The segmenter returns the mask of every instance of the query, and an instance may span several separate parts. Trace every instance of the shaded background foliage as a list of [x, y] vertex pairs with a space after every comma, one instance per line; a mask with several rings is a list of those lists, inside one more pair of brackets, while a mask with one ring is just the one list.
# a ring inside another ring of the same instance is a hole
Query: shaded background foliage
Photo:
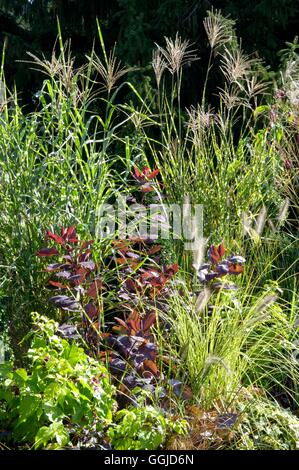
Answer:
[[142, 73], [146, 75], [146, 67], [150, 59], [154, 42], [163, 43], [163, 36], [174, 36], [177, 30], [184, 37], [195, 43], [199, 49], [201, 60], [193, 71], [193, 88], [189, 88], [190, 100], [197, 99], [201, 82], [201, 70], [205, 67], [208, 53], [202, 22], [207, 10], [212, 7], [221, 9], [224, 15], [229, 15], [237, 21], [237, 32], [242, 38], [244, 50], [250, 53], [257, 51], [274, 70], [279, 66], [277, 52], [284, 47], [285, 41], [292, 41], [299, 29], [299, 1], [288, 0], [203, 0], [47, 0], [0, 0], [0, 40], [2, 45], [6, 42], [6, 73], [9, 86], [16, 83], [18, 91], [22, 90], [22, 99], [24, 103], [30, 102], [35, 92], [39, 89], [42, 78], [27, 65], [16, 60], [26, 60], [26, 50], [38, 54], [50, 55], [57, 35], [57, 17], [59, 17], [64, 39], [71, 38], [73, 54], [79, 64], [83, 62], [85, 54], [91, 50], [96, 33], [95, 17], [99, 18], [107, 47], [112, 46], [117, 41], [117, 53], [124, 63], [143, 67]]

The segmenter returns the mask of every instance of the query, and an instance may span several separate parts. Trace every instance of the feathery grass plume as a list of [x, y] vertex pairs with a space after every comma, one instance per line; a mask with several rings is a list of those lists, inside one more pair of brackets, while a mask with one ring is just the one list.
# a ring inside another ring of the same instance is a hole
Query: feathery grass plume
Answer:
[[22, 61], [29, 63], [34, 64], [39, 68], [31, 68], [45, 74], [53, 79], [56, 76], [61, 82], [66, 90], [70, 91], [72, 87], [74, 77], [80, 73], [85, 67], [76, 68], [74, 67], [75, 59], [71, 53], [71, 40], [66, 41], [61, 50], [60, 56], [56, 57], [56, 43], [54, 46], [51, 57], [51, 61], [45, 59], [44, 55], [40, 58], [30, 52], [26, 53], [34, 60], [30, 61]]
[[264, 206], [263, 206], [260, 211], [257, 217], [256, 221], [255, 230], [256, 234], [260, 237], [264, 228], [266, 222], [267, 212], [267, 208]]
[[188, 63], [195, 61], [199, 59], [196, 53], [197, 51], [189, 48], [193, 45], [191, 45], [188, 40], [184, 40], [176, 33], [175, 41], [165, 36], [166, 46], [163, 48], [157, 44], [156, 45], [162, 56], [165, 60], [165, 67], [169, 70], [172, 75], [179, 72], [182, 67]]
[[132, 109], [127, 112], [123, 107], [122, 109], [124, 112], [132, 122], [135, 128], [135, 129], [140, 130], [143, 128], [151, 126], [156, 126], [157, 124], [155, 120], [154, 119], [154, 115], [150, 116], [148, 115], [144, 112], [138, 110]]
[[[179, 159], [178, 158], [179, 147], [178, 140], [175, 136], [175, 138], [171, 138], [167, 144], [167, 148], [169, 153], [174, 160], [175, 160]], [[184, 200], [184, 203], [188, 204], [191, 202], [187, 200], [186, 199], [186, 203]]]
[[247, 323], [247, 327], [251, 327], [256, 324], [270, 319], [271, 315], [267, 312], [268, 308], [275, 303], [278, 298], [278, 296], [273, 294], [270, 294], [265, 296], [261, 299], [259, 299], [254, 308], [254, 314], [252, 317], [248, 319]]
[[215, 116], [215, 125], [219, 131], [222, 136], [225, 137], [227, 136], [231, 127], [231, 126], [235, 124], [236, 120], [233, 120], [232, 117], [225, 111], [229, 111], [233, 106], [237, 106], [241, 103], [236, 99], [233, 99], [233, 95], [230, 99], [228, 95], [227, 98], [228, 101], [224, 101], [226, 99], [224, 95], [223, 102], [224, 104], [223, 108], [221, 113], [220, 110]]
[[121, 67], [121, 61], [118, 60], [115, 54], [115, 45], [112, 50], [109, 52], [109, 56], [106, 56], [107, 62], [105, 59], [104, 63], [95, 53], [91, 60], [95, 71], [99, 74], [100, 78], [100, 82], [102, 85], [102, 90], [107, 90], [109, 94], [113, 88], [115, 88], [116, 84], [122, 76], [126, 75], [129, 72], [137, 69], [133, 67]]
[[203, 106], [199, 105], [196, 107], [192, 105], [189, 109], [187, 107], [186, 110], [189, 119], [187, 125], [191, 131], [193, 135], [193, 139], [194, 143], [198, 145], [200, 142], [202, 132], [211, 125], [215, 115], [212, 108], [209, 105], [206, 111]]
[[221, 99], [225, 107], [228, 111], [234, 108], [243, 104], [246, 105], [246, 104], [245, 100], [240, 97], [240, 92], [239, 87], [235, 84], [229, 87], [225, 84], [224, 88], [219, 88], [219, 96]]
[[229, 49], [224, 46], [224, 50], [221, 54], [221, 61], [220, 69], [225, 77], [228, 83], [238, 82], [238, 80], [242, 78], [248, 74], [251, 70], [253, 65], [257, 63], [257, 59], [250, 59], [250, 57], [243, 52], [241, 48], [237, 47], [238, 48]]
[[250, 100], [253, 98], [256, 98], [261, 95], [265, 96], [270, 94], [269, 89], [270, 82], [266, 82], [258, 78], [257, 74], [255, 74], [250, 77], [246, 77], [244, 86], [239, 83], [240, 89], [244, 91], [247, 98]]
[[241, 215], [241, 222], [243, 230], [243, 236], [249, 235], [250, 233], [252, 222], [248, 214], [247, 214], [243, 211]]
[[267, 208], [264, 206], [262, 206], [255, 220], [255, 225], [254, 229], [251, 225], [251, 222], [244, 214], [242, 220], [243, 227], [243, 231], [244, 237], [247, 233], [253, 241], [257, 244], [261, 244], [261, 236], [266, 223], [267, 213]]
[[87, 97], [92, 95], [91, 89], [86, 88], [84, 91], [84, 86], [82, 86], [83, 72], [86, 68], [86, 64], [75, 69], [75, 59], [71, 53], [71, 41], [66, 41], [62, 48], [58, 57], [56, 55], [55, 44], [52, 51], [51, 60], [47, 60], [42, 54], [42, 58], [37, 57], [34, 53], [28, 52], [26, 53], [34, 60], [30, 61], [21, 61], [23, 62], [35, 65], [32, 69], [44, 74], [60, 83], [61, 87], [61, 92], [68, 96], [72, 96], [74, 106], [81, 102], [83, 102]]
[[211, 294], [211, 290], [207, 288], [205, 288], [198, 296], [195, 305], [195, 311], [198, 313], [202, 312], [204, 310], [208, 303], [212, 293]]
[[153, 68], [155, 75], [158, 88], [160, 87], [160, 84], [163, 73], [167, 66], [167, 65], [166, 61], [159, 48], [158, 48], [154, 50], [153, 51], [152, 56], [152, 60], [151, 64]]
[[74, 77], [79, 73], [80, 73], [81, 69], [75, 69], [74, 65], [75, 59], [71, 54], [71, 40], [65, 42], [64, 49], [62, 57], [62, 67], [58, 68], [57, 75], [59, 77], [65, 88], [68, 92], [72, 89]]
[[204, 365], [203, 372], [203, 376], [205, 376], [212, 365], [216, 365], [220, 364], [226, 371], [229, 375], [232, 375], [232, 371], [226, 362], [223, 358], [212, 354], [209, 354], [206, 359]]
[[203, 21], [204, 26], [209, 42], [211, 48], [216, 50], [225, 44], [231, 41], [235, 35], [234, 31], [235, 21], [232, 20], [226, 17], [223, 17], [220, 10], [214, 10], [212, 9], [206, 13], [208, 13], [207, 17]]
[[37, 68], [32, 67], [32, 69], [47, 75], [48, 76], [53, 79], [56, 75], [57, 76], [63, 66], [61, 62], [56, 56], [55, 45], [54, 45], [51, 56], [51, 60], [47, 60], [43, 54], [42, 53], [42, 58], [40, 58], [34, 54], [30, 52], [27, 52], [27, 55], [31, 57], [34, 60], [30, 61], [23, 61], [23, 62], [35, 65], [36, 67]]
[[279, 214], [278, 212], [277, 220], [279, 225], [285, 222], [287, 218], [288, 214], [289, 207], [290, 205], [290, 201], [288, 197], [286, 197], [282, 203], [279, 209]]
[[206, 243], [207, 243], [206, 239], [202, 238], [195, 241], [196, 245], [196, 249], [192, 251], [193, 257], [193, 265], [192, 263], [193, 268], [194, 268], [196, 272], [203, 263], [205, 255], [206, 247]]
[[255, 308], [255, 312], [259, 314], [262, 313], [277, 300], [278, 296], [273, 294], [268, 294], [270, 295], [267, 295], [260, 300], [258, 302]]

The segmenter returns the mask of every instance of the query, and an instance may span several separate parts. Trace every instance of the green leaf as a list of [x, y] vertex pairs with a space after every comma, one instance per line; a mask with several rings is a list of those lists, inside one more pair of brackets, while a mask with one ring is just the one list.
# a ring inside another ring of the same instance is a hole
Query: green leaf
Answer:
[[40, 397], [26, 395], [21, 397], [20, 402], [19, 410], [20, 416], [20, 421], [24, 420], [33, 415], [36, 414], [37, 411], [41, 404], [41, 400]]
[[49, 426], [44, 426], [40, 428], [36, 435], [35, 440], [34, 448], [37, 449], [42, 447], [46, 447], [49, 442], [55, 440], [60, 446], [64, 446], [68, 444], [69, 440], [69, 435], [62, 422], [60, 421], [55, 421]]
[[262, 105], [260, 106], [259, 106], [255, 109], [253, 114], [255, 119], [256, 119], [258, 115], [263, 113], [263, 112], [271, 110], [269, 109], [271, 108], [267, 105]]
[[46, 418], [51, 422], [53, 422], [58, 420], [62, 420], [66, 416], [61, 406], [53, 404], [54, 403], [50, 401], [50, 402], [43, 403], [43, 410]]
[[27, 381], [28, 377], [26, 370], [22, 368], [23, 369], [18, 369], [15, 371], [15, 375], [16, 381], [20, 383], [20, 381], [17, 379], [21, 378], [22, 379], [21, 381], [22, 384], [22, 381]]

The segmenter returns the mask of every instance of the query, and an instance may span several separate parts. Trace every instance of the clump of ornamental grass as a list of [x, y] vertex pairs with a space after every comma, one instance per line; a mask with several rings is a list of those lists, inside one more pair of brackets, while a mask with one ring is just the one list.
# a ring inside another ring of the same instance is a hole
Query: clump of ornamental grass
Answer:
[[[204, 237], [214, 236], [228, 240], [239, 239], [243, 231], [243, 215], [246, 214], [251, 220], [256, 218], [263, 208], [267, 206], [267, 217], [271, 218], [281, 203], [277, 183], [281, 168], [275, 152], [274, 143], [269, 145], [266, 135], [256, 126], [256, 114], [260, 101], [267, 91], [269, 84], [262, 81], [262, 64], [259, 59], [247, 56], [236, 39], [233, 21], [222, 17], [221, 12], [210, 12], [205, 23], [212, 52], [216, 49], [220, 60], [220, 71], [223, 75], [225, 82], [218, 92], [219, 105], [212, 109], [203, 97], [202, 102], [187, 109], [185, 118], [180, 108], [180, 92], [183, 67], [186, 62], [195, 60], [195, 52], [189, 49], [189, 45], [176, 36], [175, 40], [167, 39], [165, 49], [160, 46], [155, 50], [152, 63], [158, 87], [157, 96], [158, 119], [151, 111], [151, 127], [141, 126], [138, 130], [142, 144], [141, 155], [149, 161], [153, 159], [160, 172], [168, 201], [174, 203], [183, 203], [185, 196], [189, 194], [191, 204], [204, 204]], [[168, 100], [165, 84], [169, 78], [172, 91]], [[186, 261], [189, 270], [192, 263], [187, 260], [188, 256], [182, 252], [178, 255]], [[156, 125], [160, 138], [152, 138], [152, 128]], [[207, 70], [206, 88], [208, 81], [210, 64]], [[147, 108], [143, 102], [142, 107], [144, 113]], [[176, 99], [179, 105], [176, 112]]]
[[[104, 254], [110, 243], [99, 239], [98, 230], [102, 204], [115, 195], [117, 190], [122, 184], [122, 176], [113, 170], [116, 161], [122, 162], [122, 158], [115, 155], [110, 146], [115, 138], [115, 125], [121, 126], [121, 121], [113, 122], [115, 109], [110, 108], [110, 101], [99, 119], [90, 113], [94, 104], [94, 93], [98, 93], [91, 79], [92, 65], [91, 60], [85, 68], [76, 69], [69, 47], [64, 46], [59, 34], [59, 52], [54, 54], [49, 62], [33, 56], [33, 63], [48, 76], [36, 97], [36, 110], [26, 114], [18, 101], [17, 93], [11, 92], [6, 88], [3, 66], [1, 70], [1, 78], [4, 84], [5, 99], [2, 103], [0, 149], [1, 175], [0, 206], [2, 215], [0, 225], [1, 240], [0, 255], [1, 262], [0, 273], [3, 290], [8, 301], [6, 317], [9, 323], [10, 336], [14, 351], [21, 362], [22, 356], [19, 345], [23, 335], [30, 327], [30, 314], [32, 310], [40, 310], [57, 319], [54, 309], [44, 306], [44, 300], [39, 287], [44, 281], [34, 255], [40, 246], [45, 229], [57, 226], [79, 225], [79, 232], [88, 239], [94, 238], [103, 249]], [[6, 100], [10, 95], [13, 105]]]
[[169, 311], [162, 316], [169, 325], [169, 334], [165, 343], [165, 335], [160, 337], [161, 345], [166, 348], [173, 359], [172, 365], [179, 377], [191, 387], [196, 402], [205, 410], [210, 410], [218, 404], [225, 410], [231, 407], [239, 397], [244, 387], [256, 387], [275, 397], [277, 387], [284, 396], [295, 401], [295, 407], [298, 406], [298, 395], [296, 391], [299, 371], [299, 366], [293, 355], [298, 353], [296, 338], [296, 307], [298, 300], [295, 295], [290, 303], [283, 300], [280, 291], [275, 289], [274, 284], [257, 290], [252, 279], [237, 282], [238, 289], [227, 289], [227, 281], [223, 281], [222, 288], [214, 290], [215, 280], [211, 278], [206, 286], [200, 290], [199, 294], [191, 294], [187, 287], [185, 292], [171, 298]]

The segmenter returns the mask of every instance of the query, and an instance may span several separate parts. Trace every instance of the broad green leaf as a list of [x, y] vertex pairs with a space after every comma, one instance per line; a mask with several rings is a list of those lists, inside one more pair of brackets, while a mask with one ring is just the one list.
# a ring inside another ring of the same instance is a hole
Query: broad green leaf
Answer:
[[22, 368], [23, 369], [18, 369], [15, 371], [15, 375], [18, 382], [21, 382], [17, 379], [22, 379], [22, 381], [26, 381], [28, 377], [26, 370]]

